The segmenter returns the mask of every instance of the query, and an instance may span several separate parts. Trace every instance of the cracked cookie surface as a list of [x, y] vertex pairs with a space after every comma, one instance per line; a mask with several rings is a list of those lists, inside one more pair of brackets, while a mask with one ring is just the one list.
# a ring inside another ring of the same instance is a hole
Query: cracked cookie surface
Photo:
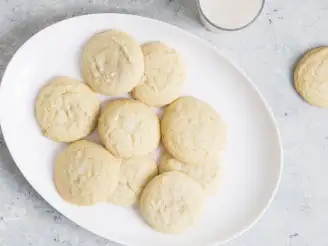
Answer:
[[87, 84], [95, 91], [106, 95], [115, 96], [130, 92], [140, 81], [144, 72], [144, 60], [140, 45], [136, 41], [133, 37], [123, 32], [116, 30], [111, 30], [94, 35], [83, 48], [82, 63], [82, 73]]
[[140, 200], [140, 212], [144, 219], [157, 231], [165, 233], [180, 233], [186, 230], [195, 223], [198, 219], [204, 203], [205, 198], [204, 191], [198, 183], [186, 175], [178, 172], [166, 172], [159, 175], [149, 182], [142, 194]]
[[200, 184], [203, 188], [207, 194], [212, 194], [216, 192], [219, 186], [220, 176], [220, 166], [218, 162], [211, 163], [207, 163], [202, 165], [192, 165], [181, 162], [176, 159], [169, 154], [165, 153], [160, 157], [159, 168], [159, 172], [162, 173], [172, 171], [177, 171], [185, 174], [192, 178]]
[[203, 101], [191, 96], [187, 96], [185, 97], [180, 97], [166, 108], [163, 115], [161, 123], [162, 140], [165, 147], [168, 152], [177, 159], [188, 164], [201, 165], [207, 163], [215, 163], [220, 159], [220, 154], [226, 143], [226, 127], [219, 115], [213, 108]]
[[100, 110], [100, 101], [98, 97], [88, 86], [81, 82], [67, 77], [58, 77], [53, 79], [42, 88], [37, 97], [35, 107], [36, 118], [45, 136], [57, 142], [72, 142], [84, 138], [92, 132], [96, 126]]
[[106, 150], [101, 146], [92, 142], [84, 140], [80, 140], [69, 145], [64, 151], [60, 153], [56, 159], [54, 177], [57, 190], [63, 199], [71, 203], [82, 206], [93, 205], [99, 202], [105, 202], [107, 198], [108, 194], [112, 194], [116, 188], [119, 179], [120, 165], [120, 160], [115, 158]]
[[100, 116], [98, 124], [98, 131], [102, 142], [109, 151], [117, 157], [124, 158], [128, 158], [146, 155], [153, 151], [158, 147], [160, 139], [160, 126], [159, 119], [150, 107], [139, 101], [131, 99], [120, 99], [109, 103], [109, 104], [105, 110]]
[[309, 103], [315, 106], [328, 108], [328, 47], [320, 47], [311, 50], [307, 52], [299, 62], [296, 67], [294, 73], [294, 83], [296, 91]]
[[117, 186], [114, 193], [110, 197], [109, 195], [108, 201], [113, 203], [119, 205], [127, 206], [132, 205], [139, 201], [140, 194], [149, 181], [153, 179], [158, 173], [157, 165], [154, 159], [150, 155], [146, 155], [148, 156], [136, 157], [128, 159], [123, 159], [121, 165], [120, 178]]
[[133, 89], [133, 97], [151, 106], [160, 107], [170, 103], [179, 97], [186, 80], [186, 69], [181, 57], [180, 56], [177, 51], [160, 42], [145, 43], [141, 46], [145, 61], [145, 73], [142, 81]]

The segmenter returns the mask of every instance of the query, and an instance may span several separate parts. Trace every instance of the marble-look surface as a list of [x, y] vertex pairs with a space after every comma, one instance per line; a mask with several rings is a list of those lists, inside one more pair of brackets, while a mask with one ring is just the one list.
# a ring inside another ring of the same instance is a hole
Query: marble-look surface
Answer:
[[[239, 32], [216, 34], [207, 32], [201, 25], [198, 19], [194, 0], [180, 0], [30, 0], [0, 0], [0, 79], [8, 62], [20, 45], [39, 30], [57, 21], [85, 13], [112, 12], [132, 13], [162, 20], [181, 27], [209, 41], [244, 69], [263, 93], [272, 108], [281, 132], [284, 148], [284, 170], [280, 189], [270, 209], [255, 227], [241, 237], [227, 245], [236, 246], [328, 246], [328, 162], [328, 110], [312, 107], [303, 101], [294, 91], [291, 80], [293, 65], [302, 53], [309, 48], [327, 44], [328, 40], [328, 0], [267, 0], [263, 13], [251, 27]], [[63, 217], [45, 202], [31, 187], [20, 173], [7, 150], [0, 131], [0, 246], [53, 246], [106, 246], [118, 245], [91, 234]]]

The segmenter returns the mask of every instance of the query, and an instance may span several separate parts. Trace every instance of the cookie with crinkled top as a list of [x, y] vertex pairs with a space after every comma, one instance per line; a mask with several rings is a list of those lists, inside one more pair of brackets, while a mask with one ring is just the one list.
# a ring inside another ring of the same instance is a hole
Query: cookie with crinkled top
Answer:
[[294, 71], [294, 83], [296, 91], [309, 103], [315, 106], [322, 107], [328, 107], [328, 47], [320, 47], [311, 50], [307, 52], [299, 62], [296, 67]]
[[109, 104], [105, 110], [100, 116], [98, 124], [98, 131], [101, 141], [109, 151], [117, 157], [128, 158], [146, 155], [153, 151], [158, 147], [160, 139], [160, 124], [159, 119], [150, 107], [139, 101], [131, 99], [120, 99], [109, 103]]
[[143, 79], [134, 89], [132, 94], [134, 98], [143, 102], [151, 106], [160, 107], [170, 103], [179, 97], [186, 81], [186, 70], [185, 65], [179, 53], [174, 49], [160, 42], [145, 43], [141, 47], [143, 52], [145, 63], [145, 73]]
[[108, 201], [118, 205], [127, 206], [132, 205], [139, 201], [140, 194], [149, 181], [155, 177], [158, 173], [158, 169], [157, 164], [154, 159], [149, 155], [145, 155], [147, 156], [136, 157], [128, 159], [123, 159], [121, 165], [120, 172], [120, 176], [118, 184], [113, 194], [109, 196]]
[[225, 125], [222, 121], [218, 113], [208, 104], [194, 97], [188, 96], [186, 97], [180, 97], [166, 108], [162, 118], [161, 125], [162, 141], [167, 151], [178, 160], [193, 165], [201, 165], [207, 163], [215, 163], [219, 160], [221, 151], [224, 149], [226, 142], [226, 133], [227, 129]]
[[106, 150], [101, 146], [92, 142], [84, 140], [80, 140], [71, 144], [57, 156], [55, 163], [54, 177], [57, 190], [63, 199], [73, 204], [84, 206], [89, 205], [93, 205], [99, 202], [105, 202], [109, 194], [113, 193], [118, 183], [120, 170], [120, 160], [115, 158]]
[[144, 72], [144, 58], [140, 46], [135, 39], [128, 34], [117, 30], [110, 30], [105, 32], [99, 33], [92, 36], [83, 49], [82, 60], [82, 70], [83, 76], [86, 82], [93, 90], [102, 94], [113, 96], [118, 96], [122, 94], [130, 92], [140, 81]]
[[81, 82], [67, 77], [56, 77], [48, 82], [40, 91], [35, 104], [35, 108], [36, 118], [45, 136], [55, 141], [62, 142], [72, 142], [83, 138], [90, 134], [93, 131], [97, 124], [98, 117], [100, 113], [100, 101], [98, 97], [88, 86]]
[[175, 233], [173, 234], [181, 233], [188, 229], [197, 221], [202, 210], [205, 198], [205, 195], [203, 190], [199, 184], [191, 178], [184, 174], [177, 172], [166, 172], [157, 176], [148, 183], [141, 196], [140, 201], [140, 211], [142, 216], [147, 222], [151, 226], [157, 231], [165, 233]]
[[192, 165], [179, 161], [168, 153], [164, 153], [160, 158], [159, 167], [159, 172], [162, 173], [172, 171], [177, 171], [185, 174], [192, 178], [200, 184], [203, 188], [207, 194], [214, 194], [218, 189], [220, 181], [220, 167], [219, 162], [207, 163], [200, 165]]

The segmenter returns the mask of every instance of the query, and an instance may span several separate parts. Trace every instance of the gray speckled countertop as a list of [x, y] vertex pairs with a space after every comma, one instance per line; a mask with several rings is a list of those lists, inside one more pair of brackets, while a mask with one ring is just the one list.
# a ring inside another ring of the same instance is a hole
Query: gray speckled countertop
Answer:
[[[209, 41], [244, 69], [263, 93], [272, 108], [282, 135], [284, 150], [284, 170], [280, 189], [273, 203], [263, 218], [250, 231], [228, 245], [233, 246], [324, 246], [328, 245], [328, 127], [328, 110], [309, 106], [294, 91], [291, 78], [293, 65], [304, 51], [311, 47], [328, 44], [328, 0], [267, 0], [264, 10], [260, 17], [251, 27], [239, 32], [216, 34], [207, 32], [199, 23], [194, 0], [37, 0], [0, 0], [0, 79], [11, 58], [20, 45], [39, 30], [57, 21], [86, 13], [109, 12], [131, 13], [156, 18], [181, 27]], [[10, 155], [2, 138], [0, 130], [0, 246], [49, 246], [56, 245], [69, 246], [111, 246], [115, 244], [91, 234], [63, 217], [45, 202], [31, 187], [18, 170]]]

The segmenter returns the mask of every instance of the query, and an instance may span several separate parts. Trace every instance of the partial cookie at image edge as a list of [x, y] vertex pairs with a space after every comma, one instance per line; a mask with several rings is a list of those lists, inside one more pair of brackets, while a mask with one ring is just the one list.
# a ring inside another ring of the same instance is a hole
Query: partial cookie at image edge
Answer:
[[296, 65], [294, 71], [294, 85], [295, 89], [299, 94], [302, 98], [310, 104], [314, 106], [328, 108], [328, 90], [326, 84], [328, 85], [328, 80], [326, 79], [328, 71], [328, 64], [325, 68], [325, 62], [323, 61], [328, 61], [328, 47], [319, 47], [310, 50], [306, 52]]

